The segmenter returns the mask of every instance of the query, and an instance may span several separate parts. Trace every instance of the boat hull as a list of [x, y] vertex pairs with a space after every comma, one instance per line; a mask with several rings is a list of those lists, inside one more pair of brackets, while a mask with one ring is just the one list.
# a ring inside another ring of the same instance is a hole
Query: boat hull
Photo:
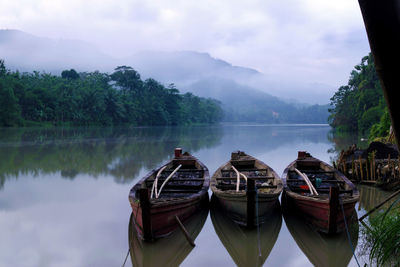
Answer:
[[335, 224], [336, 229], [335, 233], [339, 233], [345, 231], [345, 219], [348, 224], [354, 214], [353, 212], [357, 199], [343, 204], [344, 216], [343, 215], [342, 207], [339, 205], [335, 211], [330, 210], [329, 200], [322, 202], [307, 198], [300, 198], [289, 192], [284, 191], [283, 196], [285, 198], [289, 205], [295, 207], [299, 214], [301, 216], [318, 231], [326, 233], [330, 233], [330, 229], [332, 229], [332, 225], [330, 225], [330, 219], [329, 221], [330, 214], [335, 213], [337, 214]]
[[[248, 199], [246, 194], [236, 195], [230, 195], [214, 193], [214, 195], [220, 207], [224, 209], [230, 218], [238, 224], [243, 226], [247, 226], [248, 212], [252, 212], [248, 210]], [[256, 198], [256, 205], [255, 209], [259, 208], [255, 212], [253, 221], [257, 225], [265, 222], [266, 218], [265, 216], [269, 214], [271, 210], [275, 205], [278, 199], [279, 195], [272, 196], [270, 195], [257, 195]]]
[[[132, 266], [136, 267], [163, 266], [179, 266], [185, 259], [192, 250], [193, 248], [186, 239], [185, 235], [178, 231], [174, 231], [169, 235], [154, 242], [146, 242], [142, 240], [137, 232], [137, 228], [132, 214], [130, 219], [128, 236]], [[184, 226], [192, 239], [195, 240], [204, 225], [209, 213], [209, 208], [207, 204], [185, 221]]]
[[[175, 216], [179, 218], [183, 222], [184, 222], [203, 207], [205, 206], [209, 198], [208, 193], [206, 192], [197, 198], [179, 201], [175, 201], [171, 203], [160, 204], [156, 205], [152, 205], [150, 209], [150, 219], [152, 235], [152, 239], [157, 239], [167, 235], [174, 231], [178, 226]], [[139, 236], [144, 239], [143, 225], [142, 214], [142, 209], [138, 201], [131, 204], [133, 215], [134, 220], [136, 223], [136, 230]]]

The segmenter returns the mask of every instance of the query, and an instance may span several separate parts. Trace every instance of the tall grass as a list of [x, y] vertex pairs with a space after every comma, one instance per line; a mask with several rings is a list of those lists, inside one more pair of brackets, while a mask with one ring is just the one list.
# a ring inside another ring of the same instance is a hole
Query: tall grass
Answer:
[[371, 266], [400, 266], [400, 207], [399, 203], [400, 199], [397, 199], [387, 210], [369, 218], [369, 225], [363, 227], [362, 232], [364, 236], [365, 243], [364, 244], [364, 253], [369, 255], [369, 259]]

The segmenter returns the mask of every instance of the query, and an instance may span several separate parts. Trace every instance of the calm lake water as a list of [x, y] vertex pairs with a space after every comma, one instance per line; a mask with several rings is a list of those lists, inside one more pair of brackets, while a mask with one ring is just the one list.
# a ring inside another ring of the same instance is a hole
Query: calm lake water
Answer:
[[[297, 150], [306, 150], [316, 157], [329, 163], [336, 155], [336, 147], [327, 125], [256, 125], [246, 124], [199, 127], [101, 128], [57, 129], [0, 129], [0, 266], [122, 266], [128, 251], [128, 229], [131, 210], [128, 200], [129, 190], [144, 174], [171, 158], [175, 147], [180, 147], [196, 156], [209, 168], [211, 174], [222, 164], [228, 160], [232, 151], [241, 150], [264, 161], [281, 174], [286, 166], [297, 157]], [[174, 262], [183, 266], [233, 266], [237, 264], [252, 266], [262, 263], [266, 266], [309, 266], [315, 265], [338, 266], [356, 266], [347, 237], [326, 238], [311, 232], [294, 218], [283, 218], [279, 213], [257, 232], [245, 231], [232, 225], [214, 208], [211, 212], [205, 211], [192, 228], [199, 233], [195, 241], [196, 247], [192, 249], [184, 241], [182, 249], [164, 241], [156, 245], [145, 248], [156, 261], [154, 266], [164, 266], [171, 256], [177, 256]], [[359, 217], [389, 194], [373, 188], [362, 186], [361, 190], [361, 201], [356, 207]], [[360, 235], [350, 238], [358, 253], [362, 239]], [[359, 261], [362, 267], [366, 259], [358, 256]], [[132, 262], [129, 257], [125, 266], [131, 266]], [[180, 236], [171, 238], [181, 240]]]

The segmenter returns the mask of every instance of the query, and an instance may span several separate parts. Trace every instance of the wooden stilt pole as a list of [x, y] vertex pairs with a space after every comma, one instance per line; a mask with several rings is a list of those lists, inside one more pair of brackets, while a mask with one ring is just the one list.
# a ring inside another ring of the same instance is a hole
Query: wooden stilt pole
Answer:
[[359, 157], [360, 167], [361, 177], [361, 181], [365, 180], [364, 179], [363, 165], [362, 160], [360, 155]]
[[247, 188], [246, 192], [247, 198], [247, 227], [250, 228], [255, 226], [254, 222], [255, 212], [255, 204], [256, 198], [255, 200], [256, 195], [255, 180], [253, 179], [247, 179]]
[[358, 168], [357, 160], [355, 160], [355, 168], [356, 176], [357, 180], [361, 180], [360, 179]]
[[352, 166], [351, 164], [352, 168], [352, 173], [351, 174], [352, 180], [354, 180], [355, 172], [355, 167], [354, 156], [352, 159]]
[[143, 230], [143, 236], [144, 240], [153, 240], [154, 238], [152, 232], [151, 222], [151, 218], [150, 207], [151, 207], [150, 203], [149, 194], [149, 190], [146, 188], [140, 188], [139, 191], [139, 197], [141, 209], [142, 218]]
[[337, 187], [330, 187], [329, 198], [329, 210], [328, 229], [328, 234], [332, 234], [336, 233], [337, 229], [337, 215], [339, 204], [339, 188]]

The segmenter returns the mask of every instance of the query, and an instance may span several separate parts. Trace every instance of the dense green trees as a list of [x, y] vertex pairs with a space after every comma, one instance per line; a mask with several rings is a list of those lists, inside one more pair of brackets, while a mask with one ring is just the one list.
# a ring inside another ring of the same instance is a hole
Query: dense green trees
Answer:
[[390, 119], [387, 108], [375, 69], [371, 52], [368, 56], [363, 57], [361, 63], [355, 66], [351, 73], [349, 81], [347, 85], [341, 86], [331, 99], [331, 105], [329, 121], [332, 126], [340, 131], [357, 132], [362, 135], [369, 135], [371, 139], [381, 136], [387, 136], [390, 126]]
[[10, 72], [4, 67], [4, 61], [0, 61], [0, 126], [37, 125], [49, 124], [54, 125], [116, 125], [120, 124], [139, 125], [178, 125], [198, 123], [214, 123], [222, 120], [222, 110], [218, 101], [211, 99], [200, 98], [191, 94], [180, 94], [173, 84], [166, 87], [153, 79], [142, 80], [139, 73], [130, 67], [124, 66], [117, 67], [111, 75], [99, 72], [83, 73], [77, 73], [74, 69], [62, 71], [61, 77], [39, 72], [28, 73]]

